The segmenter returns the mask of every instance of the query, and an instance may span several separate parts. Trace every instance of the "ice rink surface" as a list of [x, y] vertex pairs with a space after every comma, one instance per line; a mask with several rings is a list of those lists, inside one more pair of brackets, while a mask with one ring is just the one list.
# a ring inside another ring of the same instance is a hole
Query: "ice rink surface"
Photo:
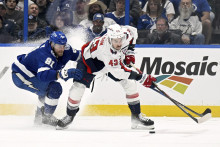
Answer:
[[149, 134], [149, 130], [134, 130], [130, 129], [130, 117], [124, 116], [111, 117], [95, 116], [77, 116], [69, 128], [65, 130], [55, 130], [55, 128], [44, 126], [33, 126], [33, 116], [0, 116], [0, 147], [208, 147], [220, 147], [220, 118], [213, 118], [201, 124], [196, 123], [188, 117], [151, 117], [155, 122], [156, 134]]

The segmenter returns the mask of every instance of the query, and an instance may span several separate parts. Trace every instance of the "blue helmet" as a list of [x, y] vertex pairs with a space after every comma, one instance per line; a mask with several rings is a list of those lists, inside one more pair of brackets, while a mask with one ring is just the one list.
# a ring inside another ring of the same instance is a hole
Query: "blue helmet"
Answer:
[[67, 43], [67, 39], [64, 33], [63, 33], [59, 31], [55, 31], [57, 32], [53, 32], [50, 36], [50, 37], [49, 41], [54, 42], [56, 44], [65, 45]]

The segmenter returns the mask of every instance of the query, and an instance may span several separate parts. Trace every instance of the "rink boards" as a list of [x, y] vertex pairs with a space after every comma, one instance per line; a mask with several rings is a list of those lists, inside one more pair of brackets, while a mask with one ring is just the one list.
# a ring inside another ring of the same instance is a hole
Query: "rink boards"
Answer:
[[[194, 47], [188, 48], [182, 48], [150, 47], [138, 46], [136, 49], [136, 66], [144, 72], [155, 76], [158, 80], [157, 82], [159, 87], [168, 93], [171, 97], [197, 111], [202, 112], [208, 107], [212, 109], [214, 117], [220, 117], [220, 91], [219, 87], [220, 79], [220, 73], [219, 69], [220, 59], [220, 50], [216, 48], [198, 48]], [[0, 85], [1, 89], [0, 104], [0, 115], [33, 115], [37, 100], [35, 95], [29, 92], [19, 89], [12, 84], [10, 66], [16, 59], [17, 55], [29, 52], [29, 51], [35, 47], [26, 47], [22, 46], [14, 47], [9, 46], [7, 47], [0, 47], [1, 52], [0, 57]], [[110, 79], [110, 78], [98, 76], [95, 81], [93, 93], [90, 88], [86, 90], [81, 103], [81, 115], [129, 115], [130, 113], [126, 101], [124, 92], [121, 86]], [[175, 106], [167, 99], [150, 89], [138, 85], [139, 94], [142, 106], [142, 111], [150, 116], [187, 116]], [[60, 81], [63, 87], [63, 93], [60, 99], [58, 107], [56, 111], [57, 115], [63, 115], [65, 112], [69, 89], [72, 83], [72, 79], [66, 82]], [[68, 67], [73, 66], [73, 63], [69, 63]]]

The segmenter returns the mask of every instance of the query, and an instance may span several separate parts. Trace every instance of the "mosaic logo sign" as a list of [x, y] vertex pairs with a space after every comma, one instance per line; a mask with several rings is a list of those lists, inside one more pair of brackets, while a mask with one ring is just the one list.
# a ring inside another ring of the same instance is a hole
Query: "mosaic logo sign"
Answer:
[[182, 94], [184, 94], [187, 89], [193, 80], [194, 79], [189, 78], [176, 76], [168, 75], [163, 75], [156, 77], [157, 79], [157, 83], [158, 83], [167, 87], [171, 88], [176, 91]]
[[[190, 63], [188, 63], [184, 61], [172, 62], [174, 61], [163, 61], [163, 58], [161, 57], [157, 57], [153, 60], [150, 60], [153, 58], [147, 57], [143, 57], [143, 58], [140, 69], [142, 71], [146, 71], [147, 74], [159, 75], [164, 74], [168, 74], [181, 75], [185, 74], [190, 76], [193, 75], [200, 75], [198, 76], [208, 75], [212, 76], [216, 75], [216, 67], [218, 66], [218, 62], [212, 62], [208, 61], [208, 56], [204, 56], [202, 60], [203, 61], [188, 62]], [[153, 72], [154, 70], [154, 74]]]
[[182, 77], [181, 78], [182, 75], [193, 76], [205, 76], [203, 75], [215, 76], [217, 72], [218, 62], [214, 62], [207, 60], [210, 58], [207, 56], [203, 56], [201, 61], [190, 62], [182, 61], [174, 61], [176, 62], [170, 61], [164, 61], [162, 57], [155, 57], [152, 61], [152, 58], [148, 57], [143, 57], [143, 58], [140, 69], [143, 72], [156, 76], [158, 75], [157, 79], [157, 83], [173, 89], [174, 90], [182, 94], [184, 94], [189, 86], [193, 80], [192, 78]]

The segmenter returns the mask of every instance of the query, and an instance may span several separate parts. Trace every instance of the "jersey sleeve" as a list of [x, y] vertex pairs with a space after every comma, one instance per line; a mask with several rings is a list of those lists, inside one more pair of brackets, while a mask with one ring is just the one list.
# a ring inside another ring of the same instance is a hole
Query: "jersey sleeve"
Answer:
[[200, 6], [201, 12], [210, 12], [211, 10], [210, 6], [207, 0], [202, 0], [200, 4], [201, 4], [201, 8]]
[[68, 44], [67, 46], [66, 44], [65, 50], [68, 50], [70, 55], [71, 55], [71, 59], [70, 60], [74, 61], [78, 61], [80, 59], [81, 55], [81, 51], [74, 48], [73, 48]]
[[98, 55], [99, 53], [98, 48], [100, 40], [97, 38], [98, 39], [94, 39], [90, 42], [89, 42], [84, 45], [83, 45], [81, 53], [82, 55], [82, 59], [84, 64], [87, 68], [87, 72], [91, 74], [95, 72], [97, 72], [101, 70], [105, 66], [103, 60], [102, 62], [99, 58], [98, 60]]

